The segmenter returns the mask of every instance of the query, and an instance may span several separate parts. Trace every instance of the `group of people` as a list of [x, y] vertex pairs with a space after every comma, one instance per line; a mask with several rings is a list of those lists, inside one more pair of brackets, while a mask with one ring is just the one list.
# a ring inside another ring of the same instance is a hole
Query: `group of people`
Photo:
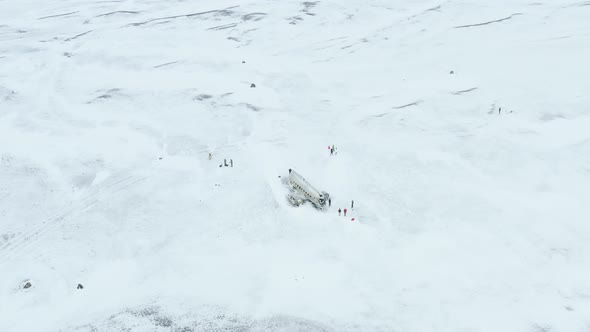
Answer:
[[[228, 165], [227, 159], [224, 158], [224, 160], [223, 164], [220, 164], [219, 167], [224, 167], [222, 166], [229, 167], [227, 166], [232, 167], [233, 167], [233, 159], [230, 159], [229, 163]], [[208, 155], [208, 159], [210, 160], [212, 159], [212, 155], [210, 152]]]
[[[328, 146], [329, 152], [330, 150], [330, 155], [334, 155], [337, 154], [337, 150], [334, 144], [330, 145], [332, 146]], [[343, 210], [340, 208], [339, 207], [338, 212], [339, 216], [342, 216], [342, 212], [344, 217], [345, 216], [346, 216], [348, 211], [345, 207]], [[352, 200], [351, 203], [351, 210], [353, 210], [354, 206], [354, 200]], [[331, 207], [331, 197], [330, 199], [329, 197], [328, 202], [329, 207]]]
[[328, 146], [329, 152], [330, 150], [330, 155], [338, 154], [337, 153], [337, 151], [335, 145], [331, 145], [333, 146]]
[[[507, 111], [505, 109], [504, 113], [506, 114], [513, 113], [515, 112], [513, 110]], [[498, 111], [499, 116], [502, 112], [502, 107], [499, 107], [498, 110]], [[488, 113], [490, 114], [494, 111], [493, 110]]]
[[[338, 212], [339, 216], [343, 215], [342, 214], [342, 212], [344, 216], [346, 216], [348, 211], [345, 207], [343, 210], [340, 208], [339, 207]], [[353, 210], [354, 206], [354, 200], [352, 200], [351, 203], [351, 210]], [[328, 202], [329, 207], [331, 207], [331, 197], [330, 199], [329, 197]]]

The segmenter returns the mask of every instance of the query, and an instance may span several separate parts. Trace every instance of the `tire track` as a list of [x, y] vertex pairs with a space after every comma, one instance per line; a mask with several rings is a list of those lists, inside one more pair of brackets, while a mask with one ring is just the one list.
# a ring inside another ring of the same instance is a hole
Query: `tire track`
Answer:
[[[72, 209], [71, 205], [75, 203], [75, 200], [72, 200], [65, 206], [60, 209], [50, 217], [46, 219], [47, 220], [42, 223], [45, 224], [59, 218], [67, 213], [71, 209]], [[25, 225], [11, 230], [6, 229], [2, 232], [23, 233], [17, 237], [13, 237], [13, 239], [24, 236], [28, 234], [33, 233], [37, 229], [43, 228], [42, 224], [32, 230], [28, 232], [19, 232], [20, 230], [29, 228], [31, 228]], [[80, 198], [79, 202], [83, 202], [99, 194], [101, 185], [93, 187], [84, 197]], [[124, 180], [124, 177], [117, 177], [109, 181], [104, 187], [108, 188], [119, 183]], [[0, 248], [0, 253], [5, 249], [11, 246], [13, 241], [8, 241], [3, 244]]]
[[92, 191], [79, 200], [70, 202], [63, 208], [30, 231], [22, 233], [10, 239], [0, 247], [0, 265], [19, 256], [25, 250], [41, 240], [47, 234], [59, 227], [66, 221], [78, 213], [90, 208], [121, 191], [144, 181], [147, 177], [140, 177], [129, 175], [115, 177], [105, 184], [96, 186]]
[[[58, 221], [62, 219], [76, 209], [76, 201], [70, 201], [69, 203], [53, 215], [47, 219], [40, 225], [34, 229], [23, 233], [7, 243], [0, 247], [0, 253], [9, 247], [14, 246], [14, 242], [20, 242], [20, 239], [25, 238], [33, 234], [38, 233], [39, 230], [46, 228], [43, 224], [47, 224], [49, 225], [56, 221]], [[85, 206], [90, 207], [92, 203], [92, 199], [101, 193], [101, 188], [110, 188], [125, 181], [128, 177], [118, 177], [111, 180], [108, 184], [101, 186], [94, 187], [90, 192], [83, 197], [77, 202], [79, 206]]]
[[146, 178], [135, 178], [131, 176], [126, 176], [122, 177], [117, 177], [105, 185], [99, 186], [95, 188], [83, 198], [77, 201], [70, 202], [70, 203], [44, 222], [30, 231], [14, 237], [0, 248], [0, 262], [13, 256], [21, 248], [35, 242], [45, 234], [59, 226], [66, 220], [72, 216], [77, 212], [87, 209], [102, 201], [99, 196], [103, 194], [114, 194], [124, 189], [145, 179]]

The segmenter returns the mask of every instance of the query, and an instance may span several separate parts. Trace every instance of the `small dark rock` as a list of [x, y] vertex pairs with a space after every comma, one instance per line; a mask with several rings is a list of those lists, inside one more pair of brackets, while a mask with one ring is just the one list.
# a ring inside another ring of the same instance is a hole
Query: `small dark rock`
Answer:
[[247, 62], [243, 61], [242, 60], [242, 64], [245, 64]]
[[256, 86], [253, 82], [250, 86], [251, 88], [255, 88]]
[[78, 284], [77, 287], [77, 289], [83, 289], [84, 288], [82, 284]]
[[24, 289], [27, 289], [31, 287], [33, 285], [29, 282], [26, 282], [23, 286]]
[[207, 94], [199, 94], [198, 96], [194, 97], [194, 100], [202, 101], [205, 100], [212, 98], [214, 96]]
[[157, 159], [161, 160], [164, 158], [160, 157]]
[[453, 72], [451, 69], [450, 74], [454, 74], [454, 70]]

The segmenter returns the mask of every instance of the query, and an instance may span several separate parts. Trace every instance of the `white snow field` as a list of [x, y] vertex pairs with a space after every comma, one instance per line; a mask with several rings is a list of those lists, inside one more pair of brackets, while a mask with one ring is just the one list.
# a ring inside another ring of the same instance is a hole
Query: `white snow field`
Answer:
[[[391, 0], [337, 0], [299, 1], [259, 0], [174, 1], [0, 0], [0, 331], [109, 331], [528, 331], [533, 332], [590, 331], [590, 2], [581, 0], [497, 1]], [[333, 206], [323, 213], [308, 205], [296, 209], [288, 204], [281, 178], [293, 167], [320, 190], [330, 192]], [[339, 218], [337, 209], [349, 207], [352, 199], [356, 209]], [[234, 167], [218, 167], [225, 159], [234, 161]], [[338, 154], [330, 157], [328, 146], [335, 144]]]

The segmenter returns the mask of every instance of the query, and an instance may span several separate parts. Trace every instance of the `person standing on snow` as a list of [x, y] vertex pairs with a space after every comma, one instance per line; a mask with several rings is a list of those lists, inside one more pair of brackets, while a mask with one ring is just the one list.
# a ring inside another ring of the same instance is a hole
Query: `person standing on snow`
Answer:
[[329, 207], [331, 207], [331, 198], [328, 199]]
[[227, 161], [228, 160], [224, 159], [224, 166], [227, 167], [228, 166]]
[[341, 210], [339, 207], [338, 212], [339, 216], [341, 216]]
[[230, 159], [230, 166], [233, 167], [233, 159]]
[[343, 211], [344, 212], [344, 216], [346, 216], [347, 211], [346, 207]]
[[212, 155], [210, 152], [208, 155], [208, 159], [211, 160], [212, 159]]
[[352, 200], [351, 203], [351, 211], [354, 207], [354, 200]]

